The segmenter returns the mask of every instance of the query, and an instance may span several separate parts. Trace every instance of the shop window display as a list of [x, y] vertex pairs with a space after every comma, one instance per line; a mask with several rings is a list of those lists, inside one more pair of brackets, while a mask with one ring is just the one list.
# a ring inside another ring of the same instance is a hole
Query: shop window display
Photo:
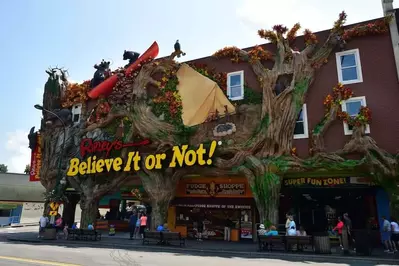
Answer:
[[197, 238], [198, 224], [203, 224], [201, 239], [220, 240], [224, 240], [224, 229], [229, 218], [232, 229], [239, 229], [241, 239], [252, 239], [252, 221], [251, 210], [233, 210], [213, 209], [191, 208], [187, 208], [179, 207], [176, 212], [176, 225], [182, 225], [187, 227], [187, 237], [193, 239]]

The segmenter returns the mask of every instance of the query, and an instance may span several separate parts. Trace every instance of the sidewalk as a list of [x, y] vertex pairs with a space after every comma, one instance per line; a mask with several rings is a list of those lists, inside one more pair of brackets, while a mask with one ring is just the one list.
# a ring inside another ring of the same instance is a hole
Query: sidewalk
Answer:
[[37, 232], [18, 232], [7, 234], [7, 240], [40, 245], [54, 245], [72, 247], [109, 248], [146, 251], [151, 252], [169, 252], [189, 254], [190, 253], [200, 254], [208, 256], [224, 256], [254, 258], [287, 258], [287, 257], [299, 259], [323, 261], [331, 261], [345, 263], [349, 261], [370, 261], [378, 263], [383, 263], [397, 265], [399, 256], [395, 254], [385, 254], [382, 249], [377, 249], [373, 250], [372, 256], [367, 257], [359, 256], [353, 253], [346, 256], [342, 255], [340, 250], [336, 248], [332, 248], [332, 254], [327, 254], [323, 255], [314, 253], [310, 250], [302, 253], [292, 252], [285, 252], [281, 250], [277, 250], [272, 252], [258, 252], [258, 244], [250, 242], [242, 242], [204, 241], [187, 240], [185, 247], [174, 246], [142, 245], [142, 240], [129, 240], [129, 233], [118, 233], [114, 236], [109, 236], [104, 233], [101, 241], [90, 241], [68, 240], [58, 239], [60, 240], [42, 240], [37, 238]]

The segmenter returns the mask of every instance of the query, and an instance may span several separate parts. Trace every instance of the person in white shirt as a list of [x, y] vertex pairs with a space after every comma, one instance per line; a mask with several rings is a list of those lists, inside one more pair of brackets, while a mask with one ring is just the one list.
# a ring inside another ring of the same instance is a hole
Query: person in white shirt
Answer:
[[383, 224], [383, 229], [381, 233], [382, 239], [383, 242], [385, 247], [385, 251], [383, 252], [393, 252], [394, 250], [392, 245], [391, 236], [391, 223], [387, 220], [385, 216], [382, 216]]
[[42, 215], [39, 220], [39, 233], [38, 238], [41, 238], [41, 233], [44, 232], [45, 229], [49, 221], [48, 217], [44, 215]]
[[394, 251], [397, 252], [397, 246], [395, 245], [399, 245], [399, 225], [397, 221], [394, 217], [391, 217], [391, 241], [394, 248]]
[[260, 224], [258, 231], [258, 235], [266, 235], [267, 231], [266, 232], [264, 224]]
[[296, 224], [292, 216], [289, 217], [290, 221], [288, 228], [288, 236], [295, 236], [297, 235], [296, 228]]

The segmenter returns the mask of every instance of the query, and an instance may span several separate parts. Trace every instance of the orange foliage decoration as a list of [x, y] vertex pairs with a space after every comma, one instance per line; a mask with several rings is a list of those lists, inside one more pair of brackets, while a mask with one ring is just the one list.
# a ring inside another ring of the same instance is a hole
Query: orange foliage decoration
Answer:
[[304, 33], [304, 37], [305, 45], [307, 46], [317, 44], [318, 42], [316, 35], [311, 31], [309, 29], [305, 29]]
[[82, 84], [74, 83], [69, 83], [64, 93], [62, 100], [62, 107], [67, 108], [71, 107], [75, 104], [81, 103], [84, 104], [88, 98], [87, 93], [90, 87], [90, 80], [86, 80], [88, 81], [84, 81]]
[[301, 27], [299, 23], [296, 23], [289, 31], [287, 34], [286, 38], [291, 45], [294, 41], [297, 35], [297, 33]]
[[368, 107], [362, 106], [359, 112], [356, 116], [352, 117], [346, 112], [342, 111], [341, 105], [343, 100], [347, 100], [353, 97], [354, 95], [353, 91], [349, 88], [346, 87], [339, 83], [333, 89], [333, 93], [326, 96], [323, 103], [326, 109], [326, 113], [328, 113], [332, 107], [338, 106], [337, 117], [338, 118], [346, 123], [350, 126], [357, 126], [369, 124], [371, 121], [371, 111]]
[[[240, 55], [241, 50], [237, 47], [233, 46], [234, 47], [226, 47], [215, 52], [213, 55], [214, 56], [218, 58], [226, 57], [230, 58], [233, 63], [237, 63], [243, 61], [243, 57], [242, 59]], [[260, 46], [257, 45], [251, 49], [248, 53], [248, 58], [247, 58], [249, 62], [252, 62], [256, 60], [269, 60], [273, 58], [273, 56], [271, 52], [265, 50]]]
[[220, 58], [224, 57], [228, 57], [232, 60], [231, 61], [236, 63], [240, 62], [240, 54], [241, 49], [235, 46], [231, 46], [233, 47], [226, 47], [219, 50], [215, 52], [213, 56]]
[[384, 17], [386, 18], [382, 19], [375, 21], [376, 22], [361, 25], [357, 25], [351, 28], [344, 31], [342, 38], [345, 40], [349, 40], [353, 38], [354, 37], [358, 37], [372, 35], [380, 35], [388, 32], [389, 30], [389, 24], [392, 18], [393, 17]]
[[257, 60], [264, 61], [268, 60], [273, 59], [273, 57], [272, 53], [266, 50], [265, 50], [260, 46], [257, 45], [248, 52], [249, 56], [249, 62], [251, 62], [251, 63]]

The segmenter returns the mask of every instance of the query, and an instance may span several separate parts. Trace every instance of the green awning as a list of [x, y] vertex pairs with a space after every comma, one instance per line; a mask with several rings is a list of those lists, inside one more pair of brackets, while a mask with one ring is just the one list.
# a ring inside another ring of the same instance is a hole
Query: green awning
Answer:
[[18, 205], [21, 205], [17, 203], [5, 202], [0, 202], [0, 209], [14, 209], [18, 207]]

